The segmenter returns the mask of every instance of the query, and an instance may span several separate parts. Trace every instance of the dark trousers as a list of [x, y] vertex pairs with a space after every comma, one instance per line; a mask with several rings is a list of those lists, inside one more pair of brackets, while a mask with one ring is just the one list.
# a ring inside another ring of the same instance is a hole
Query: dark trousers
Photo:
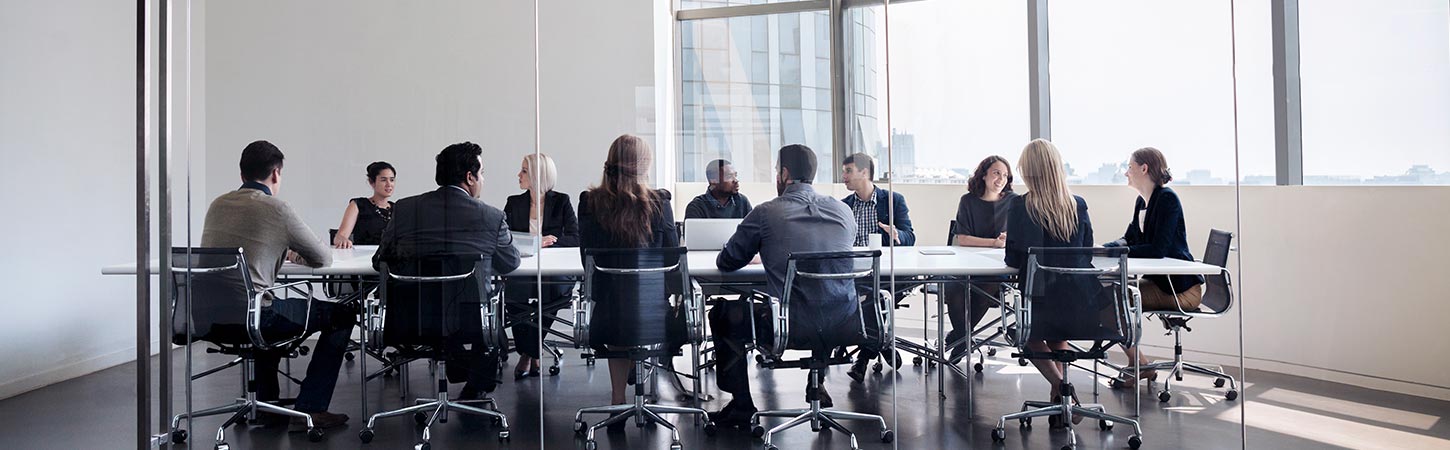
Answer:
[[455, 342], [449, 345], [449, 355], [444, 364], [446, 377], [451, 382], [456, 383], [461, 382], [465, 383], [462, 394], [466, 397], [493, 391], [499, 383], [498, 374], [500, 359], [500, 352], [485, 347], [481, 338], [471, 338], [467, 339], [455, 339]]
[[[549, 299], [544, 305], [542, 321], [515, 321], [511, 327], [515, 350], [518, 354], [532, 358], [539, 359], [542, 352], [539, 330], [544, 330], [545, 339], [557, 313], [567, 302], [572, 289], [569, 285], [547, 284], [542, 287], [544, 297]], [[529, 302], [539, 296], [539, 291], [532, 278], [527, 279], [510, 279], [505, 288], [505, 295], [507, 314], [511, 317], [526, 317], [531, 314], [538, 313], [538, 305]], [[562, 282], [568, 279], [546, 278], [545, 281]]]
[[752, 307], [746, 301], [720, 301], [708, 314], [714, 347], [717, 385], [721, 390], [732, 394], [732, 404], [754, 410], [748, 375], [749, 362], [746, 357], [745, 349], [752, 339], [749, 314], [755, 314], [756, 335], [762, 345], [772, 340], [772, 327], [769, 321], [769, 312], [762, 306]]
[[[305, 322], [307, 334], [320, 333], [317, 343], [310, 353], [311, 359], [295, 405], [296, 410], [307, 412], [319, 412], [328, 410], [356, 315], [349, 305], [318, 301], [312, 304], [309, 318], [307, 299], [289, 299], [274, 299], [271, 306], [262, 310], [261, 325], [264, 334], [269, 340], [282, 339], [302, 333]], [[282, 354], [275, 352], [264, 352], [256, 356], [256, 385], [257, 399], [265, 401], [276, 401], [280, 393], [277, 370]]]
[[986, 296], [969, 288], [966, 283], [955, 282], [945, 284], [943, 294], [949, 320], [953, 329], [946, 335], [944, 344], [950, 344], [971, 334], [977, 325], [991, 307], [998, 305], [998, 300], [994, 298], [1000, 296], [1000, 282], [976, 284], [977, 287], [988, 293], [991, 297]]

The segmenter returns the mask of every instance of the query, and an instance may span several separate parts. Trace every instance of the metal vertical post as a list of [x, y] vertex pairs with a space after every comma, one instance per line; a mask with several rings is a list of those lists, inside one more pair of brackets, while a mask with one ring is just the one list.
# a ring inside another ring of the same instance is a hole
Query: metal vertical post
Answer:
[[147, 0], [136, 0], [136, 70], [135, 74], [136, 90], [135, 116], [136, 120], [135, 134], [136, 164], [136, 316], [136, 443], [138, 450], [150, 448], [150, 405], [149, 336], [150, 332], [149, 223], [149, 183], [146, 148], [148, 117], [146, 81], [148, 72], [147, 61]]
[[1302, 145], [1302, 110], [1300, 86], [1300, 61], [1298, 0], [1274, 0], [1271, 7], [1272, 25], [1274, 109], [1275, 113], [1276, 185], [1303, 185]]
[[1030, 119], [1030, 138], [1051, 139], [1050, 82], [1048, 8], [1048, 0], [1028, 0], [1028, 48]]

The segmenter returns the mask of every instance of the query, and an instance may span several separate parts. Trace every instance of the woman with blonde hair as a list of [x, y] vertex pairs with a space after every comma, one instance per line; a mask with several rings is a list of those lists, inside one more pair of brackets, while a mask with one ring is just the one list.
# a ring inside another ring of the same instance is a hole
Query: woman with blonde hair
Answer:
[[[668, 190], [650, 188], [646, 179], [652, 163], [652, 150], [642, 138], [626, 134], [615, 139], [609, 149], [601, 182], [596, 186], [580, 194], [579, 221], [582, 249], [613, 248], [657, 248], [678, 247], [680, 243], [671, 205], [671, 194]], [[618, 315], [630, 313], [619, 309], [628, 307], [623, 303], [605, 307], [595, 307], [591, 321], [591, 335], [599, 336], [616, 334], [630, 336], [634, 333], [645, 333], [649, 330], [611, 329]], [[623, 359], [609, 359], [613, 404], [626, 404], [626, 382], [632, 363]], [[630, 286], [610, 286], [609, 290], [594, 289], [599, 293], [622, 299], [629, 298]], [[676, 317], [663, 317], [666, 329], [683, 329], [683, 321], [675, 321]], [[621, 420], [609, 428], [616, 429], [624, 425]]]
[[[1019, 280], [1025, 280], [1028, 249], [1035, 247], [1090, 247], [1094, 245], [1087, 204], [1082, 198], [1074, 195], [1068, 187], [1061, 155], [1055, 145], [1045, 139], [1034, 139], [1024, 149], [1018, 163], [1019, 172], [1029, 191], [1015, 199], [1008, 209], [1005, 261], [1007, 265], [1019, 269]], [[1051, 395], [1055, 403], [1060, 397], [1060, 387], [1064, 375], [1061, 367], [1053, 361], [1033, 359], [1033, 363], [1051, 385]], [[1027, 343], [1032, 352], [1045, 352], [1070, 349], [1065, 341], [1040, 341]], [[1091, 267], [1091, 256], [1079, 261], [1054, 261], [1053, 265], [1072, 267]], [[1056, 288], [1064, 286], [1053, 285], [1048, 295], [1080, 295], [1074, 289], [1056, 293]], [[1062, 416], [1050, 416], [1050, 422], [1057, 425]], [[1073, 415], [1074, 422], [1081, 421], [1081, 416]]]
[[[574, 209], [569, 195], [553, 190], [558, 176], [554, 160], [543, 154], [528, 154], [523, 158], [518, 177], [519, 186], [524, 192], [508, 197], [503, 209], [510, 231], [528, 233], [538, 238], [542, 247], [577, 247], [579, 243], [579, 229]], [[514, 371], [515, 380], [539, 375], [541, 348], [539, 340], [540, 328], [547, 331], [552, 325], [554, 315], [569, 297], [570, 288], [565, 279], [545, 277], [550, 284], [544, 286], [541, 300], [538, 306], [532, 306], [530, 300], [541, 297], [532, 279], [507, 284], [505, 295], [511, 315], [528, 314], [530, 308], [542, 308], [543, 322], [517, 323], [512, 327], [516, 350], [521, 357]]]

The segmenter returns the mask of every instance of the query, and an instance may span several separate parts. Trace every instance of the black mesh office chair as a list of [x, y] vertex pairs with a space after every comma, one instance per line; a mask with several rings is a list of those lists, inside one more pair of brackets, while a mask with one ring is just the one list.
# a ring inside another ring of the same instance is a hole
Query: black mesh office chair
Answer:
[[[1131, 424], [1135, 432], [1128, 441], [1130, 448], [1138, 449], [1142, 442], [1142, 432], [1138, 421], [1106, 413], [1101, 405], [1093, 404], [1074, 405], [1074, 387], [1068, 380], [1068, 365], [1084, 359], [1105, 360], [1107, 350], [1116, 345], [1131, 346], [1136, 344], [1140, 328], [1127, 281], [1127, 248], [1028, 248], [1028, 260], [1021, 291], [1008, 290], [1007, 298], [1016, 300], [1016, 325], [1013, 338], [1018, 350], [1013, 356], [1031, 359], [1046, 359], [1059, 364], [1064, 376], [1059, 388], [1060, 399], [1053, 402], [1024, 402], [1023, 411], [1003, 416], [992, 433], [993, 440], [1000, 442], [1006, 439], [1005, 425], [1008, 420], [1019, 420], [1022, 428], [1030, 428], [1032, 417], [1059, 416], [1068, 428], [1070, 443], [1062, 448], [1070, 450], [1076, 447], [1076, 435], [1072, 428], [1072, 416], [1078, 415], [1099, 420], [1100, 430], [1111, 430], [1114, 422]], [[1038, 341], [1089, 341], [1094, 343], [1090, 348], [1041, 352], [1030, 350], [1029, 343]], [[1094, 267], [1094, 257], [1103, 258], [1104, 262]]]
[[[704, 419], [707, 433], [714, 433], [714, 427], [705, 411], [697, 406], [691, 407], [650, 404], [646, 402], [645, 385], [659, 365], [648, 361], [675, 357], [677, 345], [686, 343], [698, 346], [704, 340], [703, 299], [689, 275], [685, 247], [666, 248], [590, 249], [583, 251], [585, 271], [581, 294], [575, 307], [575, 344], [580, 348], [593, 348], [593, 358], [628, 359], [634, 363], [635, 391], [633, 403], [582, 408], [575, 413], [574, 431], [585, 434], [585, 449], [596, 449], [595, 433], [597, 429], [632, 418], [639, 428], [652, 423], [664, 425], [672, 432], [671, 450], [681, 449], [679, 433], [674, 425], [662, 418], [659, 414], [689, 414]], [[677, 298], [684, 321], [683, 330], [671, 331], [672, 314], [671, 297]], [[609, 418], [591, 426], [583, 419], [583, 414], [614, 414]], [[699, 366], [698, 352], [692, 352], [694, 368]]]
[[[372, 415], [358, 437], [366, 444], [373, 439], [377, 419], [410, 414], [423, 429], [421, 442], [415, 446], [421, 450], [428, 450], [432, 423], [446, 423], [448, 411], [491, 417], [500, 428], [497, 435], [501, 441], [510, 438], [507, 417], [496, 409], [493, 399], [449, 400], [446, 360], [464, 351], [467, 357], [498, 351], [506, 345], [506, 336], [503, 331], [504, 306], [490, 288], [490, 259], [474, 257], [434, 257], [410, 261], [395, 267], [383, 263], [380, 268], [382, 280], [379, 290], [381, 328], [369, 328], [365, 345], [377, 349], [390, 346], [403, 358], [428, 359], [436, 375], [436, 397], [416, 399], [416, 405]], [[466, 343], [472, 349], [462, 351]]]
[[323, 438], [323, 431], [315, 427], [309, 414], [257, 400], [255, 358], [259, 352], [274, 352], [293, 357], [299, 354], [306, 327], [297, 335], [283, 336], [261, 328], [262, 303], [280, 293], [291, 291], [310, 299], [312, 294], [311, 284], [304, 282], [289, 283], [259, 290], [254, 288], [242, 248], [181, 248], [172, 248], [173, 289], [170, 293], [173, 312], [172, 339], [173, 344], [186, 346], [199, 341], [215, 346], [207, 352], [234, 355], [240, 359], [244, 379], [243, 396], [234, 403], [173, 416], [170, 436], [173, 443], [181, 443], [187, 439], [188, 432], [180, 428], [181, 420], [223, 414], [233, 414], [216, 430], [215, 449], [220, 450], [230, 449], [225, 442], [225, 428], [245, 420], [255, 420], [258, 411], [305, 418], [309, 440], [316, 443]]
[[[854, 434], [837, 420], [865, 420], [878, 422], [881, 432], [880, 441], [888, 443], [894, 441], [894, 434], [880, 415], [868, 414], [822, 408], [820, 397], [822, 372], [832, 365], [852, 363], [849, 355], [832, 355], [832, 349], [844, 346], [883, 346], [883, 353], [895, 351], [892, 341], [892, 294], [881, 289], [879, 269], [880, 250], [846, 252], [814, 252], [794, 253], [790, 255], [782, 297], [778, 299], [757, 291], [756, 297], [768, 306], [773, 328], [770, 342], [761, 344], [764, 368], [801, 368], [809, 370], [806, 394], [809, 407], [798, 409], [759, 411], [751, 417], [752, 435], [763, 438], [765, 449], [776, 449], [771, 439], [775, 434], [808, 422], [813, 430], [833, 429], [848, 435], [852, 449], [860, 448]], [[801, 286], [812, 284], [818, 286], [842, 282], [854, 298], [834, 299], [855, 306], [855, 310], [840, 328], [829, 330], [804, 329], [792, 331], [792, 304], [798, 302], [799, 314], [814, 314], [817, 306], [833, 303], [833, 299], [798, 298]], [[791, 417], [788, 422], [767, 430], [760, 424], [763, 417]], [[795, 360], [784, 360], [783, 356], [787, 350], [807, 350], [811, 356]], [[855, 282], [866, 278], [872, 279], [869, 284]]]
[[1231, 232], [1213, 229], [1210, 234], [1202, 262], [1223, 268], [1219, 274], [1205, 277], [1205, 290], [1198, 309], [1186, 311], [1182, 309], [1147, 311], [1143, 313], [1159, 317], [1175, 340], [1173, 361], [1156, 362], [1143, 366], [1140, 370], [1171, 370], [1171, 379], [1165, 382], [1158, 398], [1162, 403], [1171, 400], [1170, 385], [1172, 380], [1182, 381], [1184, 371], [1215, 377], [1214, 386], [1220, 388], [1227, 382], [1229, 388], [1225, 395], [1226, 399], [1232, 401], [1238, 397], [1237, 380], [1225, 372], [1222, 367], [1215, 367], [1184, 361], [1182, 356], [1181, 331], [1193, 331], [1188, 326], [1188, 321], [1195, 318], [1209, 319], [1223, 317], [1233, 306], [1233, 298], [1231, 276], [1226, 267], [1233, 237]]

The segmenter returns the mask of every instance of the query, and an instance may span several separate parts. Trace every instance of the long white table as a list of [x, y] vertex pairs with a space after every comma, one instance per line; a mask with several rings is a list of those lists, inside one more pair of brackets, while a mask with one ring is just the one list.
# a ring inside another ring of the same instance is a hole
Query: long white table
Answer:
[[[986, 276], [1016, 274], [1017, 270], [1004, 264], [1004, 250], [961, 247], [932, 246], [884, 248], [880, 264], [883, 276], [893, 273], [899, 276]], [[372, 267], [372, 258], [377, 246], [358, 246], [351, 249], [333, 249], [333, 264], [326, 267], [312, 268], [286, 262], [279, 272], [280, 276], [302, 277], [309, 276], [364, 276], [378, 274]], [[545, 276], [582, 276], [584, 271], [578, 248], [545, 248], [537, 255], [522, 258], [519, 268], [506, 275], [510, 277]], [[1219, 267], [1203, 263], [1170, 259], [1128, 258], [1127, 268], [1129, 276], [1154, 275], [1209, 275], [1220, 273]], [[763, 266], [754, 263], [734, 272], [723, 272], [714, 264], [719, 251], [691, 251], [688, 255], [688, 268], [692, 276], [712, 279], [759, 278], [765, 275]], [[136, 270], [134, 263], [102, 267], [102, 275], [134, 275]], [[1117, 262], [1109, 258], [1095, 258], [1094, 265], [1109, 267]], [[925, 255], [922, 251], [952, 251], [950, 255]], [[159, 272], [159, 264], [154, 260], [151, 265], [151, 273]]]

